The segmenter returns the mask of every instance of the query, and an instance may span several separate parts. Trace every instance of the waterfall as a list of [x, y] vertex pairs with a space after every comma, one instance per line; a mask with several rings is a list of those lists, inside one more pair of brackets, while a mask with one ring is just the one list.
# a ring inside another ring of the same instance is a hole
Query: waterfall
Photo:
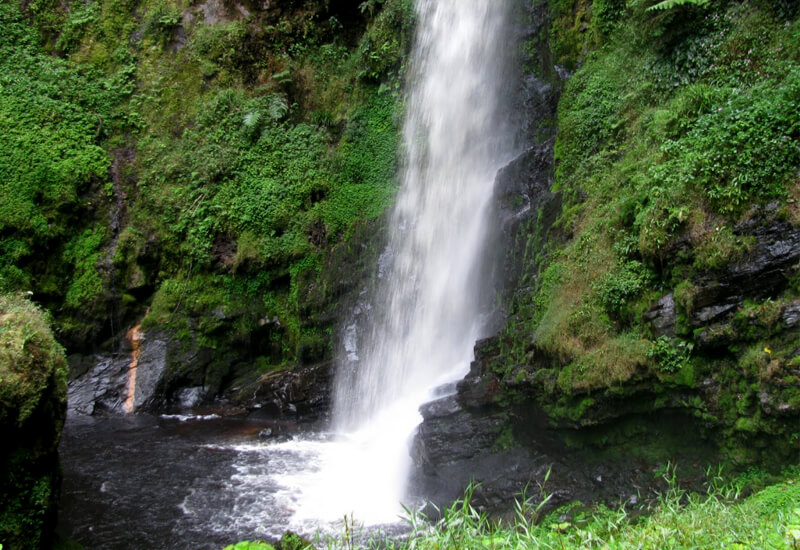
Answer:
[[320, 459], [319, 474], [313, 481], [314, 495], [303, 497], [297, 511], [299, 517], [341, 519], [345, 513], [366, 524], [397, 520], [410, 464], [409, 443], [420, 420], [419, 407], [431, 399], [434, 388], [462, 378], [468, 371], [475, 341], [483, 335], [481, 295], [486, 294], [481, 274], [495, 174], [512, 155], [513, 128], [506, 111], [508, 80], [506, 73], [510, 59], [509, 0], [416, 0], [418, 22], [409, 76], [404, 131], [405, 154], [400, 187], [390, 222], [389, 242], [380, 263], [379, 280], [371, 301], [370, 325], [355, 346], [351, 329], [344, 332], [349, 359], [339, 367], [334, 394], [334, 422], [341, 439], [329, 446]]

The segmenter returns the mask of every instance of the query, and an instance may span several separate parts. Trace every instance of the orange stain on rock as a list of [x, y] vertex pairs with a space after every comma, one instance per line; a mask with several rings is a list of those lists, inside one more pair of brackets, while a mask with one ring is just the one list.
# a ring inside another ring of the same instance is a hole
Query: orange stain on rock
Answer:
[[130, 343], [132, 348], [131, 357], [131, 361], [129, 365], [127, 385], [127, 395], [124, 403], [123, 408], [126, 413], [130, 413], [134, 412], [134, 404], [136, 384], [136, 378], [138, 363], [140, 343], [143, 339], [143, 334], [141, 330], [141, 325], [136, 325], [129, 330], [126, 334], [126, 338]]

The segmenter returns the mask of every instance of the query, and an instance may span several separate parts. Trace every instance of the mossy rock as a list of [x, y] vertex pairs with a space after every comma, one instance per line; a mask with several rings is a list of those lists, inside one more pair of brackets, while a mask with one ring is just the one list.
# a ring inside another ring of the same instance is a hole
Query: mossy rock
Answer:
[[5, 442], [0, 453], [0, 470], [5, 474], [0, 481], [0, 539], [5, 550], [40, 548], [48, 547], [54, 526], [60, 479], [58, 467], [57, 448], [66, 414], [67, 364], [63, 349], [54, 339], [47, 316], [31, 302], [19, 295], [0, 296], [0, 437]]

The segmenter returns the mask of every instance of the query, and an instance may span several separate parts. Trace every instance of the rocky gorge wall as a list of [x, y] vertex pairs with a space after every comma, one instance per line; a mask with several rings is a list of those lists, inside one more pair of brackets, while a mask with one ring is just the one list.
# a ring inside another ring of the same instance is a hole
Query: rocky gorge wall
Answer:
[[[547, 485], [556, 502], [599, 499], [617, 503], [633, 500], [654, 481], [653, 472], [671, 460], [686, 483], [703, 479], [702, 467], [721, 460], [734, 468], [756, 465], [777, 469], [800, 460], [800, 402], [795, 321], [798, 263], [794, 209], [798, 169], [796, 117], [762, 119], [737, 103], [739, 97], [769, 89], [777, 111], [784, 96], [797, 106], [793, 71], [798, 58], [784, 49], [796, 38], [797, 10], [779, 2], [726, 2], [653, 11], [648, 5], [607, 2], [536, 2], [529, 51], [533, 52], [529, 79], [550, 95], [526, 94], [540, 110], [531, 124], [530, 148], [499, 174], [496, 188], [506, 236], [504, 301], [507, 315], [498, 335], [477, 343], [472, 370], [453, 395], [427, 405], [414, 445], [417, 484], [430, 487], [441, 504], [458, 497], [468, 481], [478, 481], [472, 502], [489, 509], [503, 510], [511, 494]], [[763, 174], [743, 159], [765, 155], [771, 146], [786, 162]], [[761, 134], [741, 142], [732, 128], [782, 136], [775, 142]], [[771, 55], [786, 66], [780, 73], [765, 68]], [[680, 179], [663, 170], [685, 171]]]
[[[475, 495], [485, 507], [500, 508], [529, 482], [541, 482], [547, 471], [559, 498], [629, 500], [664, 460], [678, 458], [692, 474], [718, 457], [739, 465], [796, 463], [800, 450], [798, 368], [798, 127], [800, 34], [795, 3], [776, 0], [710, 2], [650, 11], [655, 1], [539, 0], [519, 3], [519, 30], [525, 34], [518, 109], [526, 124], [520, 156], [499, 173], [495, 184], [498, 232], [496, 335], [478, 343], [472, 371], [452, 396], [428, 405], [414, 447], [417, 483], [443, 502], [458, 496], [470, 478], [484, 482]], [[48, 169], [15, 176], [14, 207], [2, 210], [1, 289], [32, 289], [34, 298], [55, 312], [56, 334], [71, 352], [73, 407], [85, 414], [125, 410], [132, 359], [137, 352], [138, 409], [180, 407], [225, 400], [241, 410], [311, 421], [327, 417], [334, 361], [348, 353], [338, 334], [358, 324], [360, 297], [379, 266], [383, 214], [393, 195], [405, 54], [413, 24], [409, 1], [232, 3], [122, 2], [109, 0], [84, 7], [54, 3], [3, 7], [2, 70], [20, 77], [0, 90], [1, 107], [11, 124], [40, 138], [4, 144], [5, 149], [39, 159]], [[64, 135], [22, 114], [61, 112]], [[73, 164], [64, 164], [44, 137], [70, 144]], [[135, 342], [124, 335], [137, 325], [144, 334]]]

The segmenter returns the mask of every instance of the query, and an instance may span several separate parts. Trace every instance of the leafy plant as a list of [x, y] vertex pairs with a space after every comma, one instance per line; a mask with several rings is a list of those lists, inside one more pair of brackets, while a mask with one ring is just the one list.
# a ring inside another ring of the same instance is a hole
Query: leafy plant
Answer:
[[664, 0], [648, 7], [646, 11], [667, 10], [673, 9], [679, 6], [689, 5], [704, 6], [709, 3], [710, 0]]
[[224, 550], [276, 550], [273, 546], [264, 542], [258, 541], [241, 541], [232, 545], [226, 546]]
[[633, 299], [640, 293], [650, 279], [650, 275], [641, 262], [630, 260], [619, 265], [604, 278], [595, 284], [599, 299], [608, 312], [618, 316], [629, 303]]
[[673, 374], [681, 370], [689, 361], [694, 345], [690, 342], [672, 338], [662, 334], [652, 345], [650, 349], [647, 353], [648, 358], [655, 360], [662, 372]]

